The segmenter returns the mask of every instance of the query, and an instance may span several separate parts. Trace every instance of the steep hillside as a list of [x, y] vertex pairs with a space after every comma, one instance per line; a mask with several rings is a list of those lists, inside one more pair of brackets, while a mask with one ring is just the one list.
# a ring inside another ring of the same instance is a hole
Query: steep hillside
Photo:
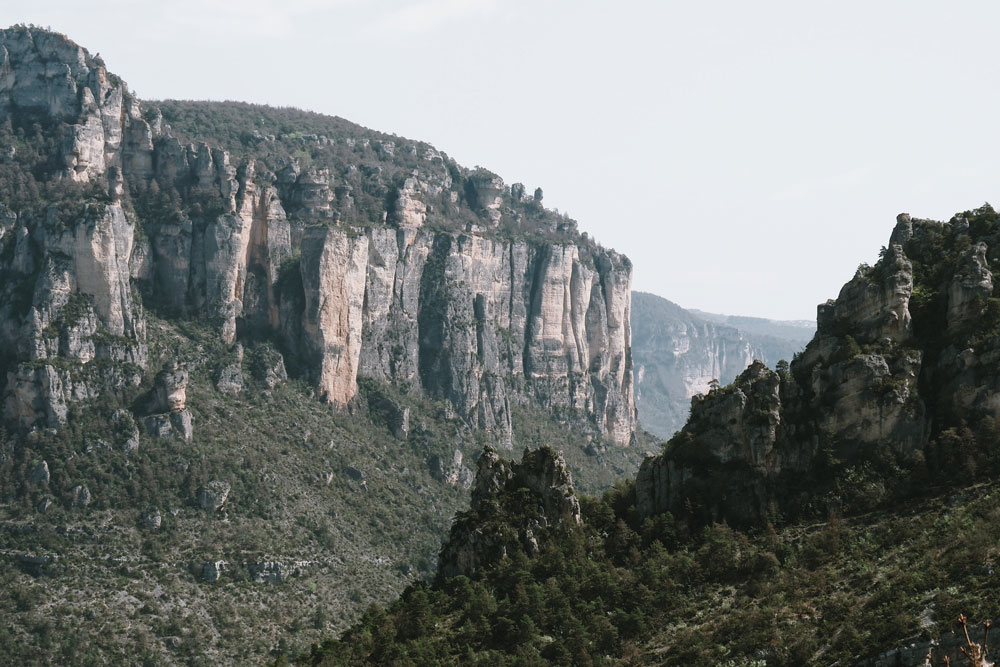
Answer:
[[689, 415], [692, 396], [708, 392], [713, 380], [726, 384], [732, 381], [756, 358], [771, 366], [783, 359], [788, 361], [805, 346], [814, 329], [760, 318], [715, 316], [685, 309], [661, 297], [634, 291], [632, 301], [633, 356], [635, 367], [636, 399], [643, 427], [663, 438], [669, 438], [683, 426]]
[[732, 383], [695, 400], [690, 420], [659, 456], [647, 458], [634, 482], [622, 483], [599, 499], [578, 496], [560, 458], [552, 451], [533, 452], [518, 464], [500, 461], [491, 451], [481, 456], [471, 509], [459, 515], [441, 555], [446, 567], [433, 587], [414, 586], [387, 609], [374, 608], [338, 641], [328, 641], [299, 662], [320, 665], [371, 663], [463, 664], [873, 665], [943, 664], [986, 643], [983, 622], [997, 615], [998, 497], [995, 479], [1000, 463], [996, 405], [1000, 311], [989, 266], [1000, 259], [1000, 215], [986, 205], [941, 223], [902, 215], [875, 266], [862, 265], [835, 300], [819, 306], [817, 334], [800, 356], [775, 371], [755, 362]]
[[350, 624], [370, 602], [389, 600], [412, 579], [431, 577], [450, 516], [467, 505], [472, 464], [486, 444], [505, 450], [571, 440], [567, 456], [581, 486], [596, 492], [636, 469], [645, 436], [636, 430], [629, 323], [631, 268], [628, 259], [589, 240], [569, 218], [544, 209], [541, 189], [531, 193], [481, 168], [467, 170], [430, 146], [307, 112], [233, 103], [139, 102], [101, 60], [62, 35], [22, 26], [0, 31], [0, 370], [5, 378], [0, 453], [0, 553], [5, 564], [0, 594], [0, 662], [15, 664], [248, 664], [291, 653]]

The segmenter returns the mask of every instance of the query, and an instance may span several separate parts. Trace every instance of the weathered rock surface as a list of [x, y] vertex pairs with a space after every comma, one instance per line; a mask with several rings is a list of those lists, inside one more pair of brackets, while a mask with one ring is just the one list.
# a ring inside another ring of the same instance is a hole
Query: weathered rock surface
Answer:
[[[25, 425], [43, 424], [54, 427], [65, 423], [70, 404], [106, 393], [119, 396], [138, 385], [146, 360], [145, 325], [132, 302], [128, 265], [133, 239], [133, 224], [118, 205], [89, 206], [79, 218], [51, 208], [43, 220], [27, 215], [17, 217], [11, 232], [0, 239], [9, 252], [10, 261], [0, 266], [11, 279], [5, 286], [7, 298], [0, 302], [0, 313], [7, 321], [6, 327], [0, 328], [0, 342], [23, 360], [8, 372], [5, 415]], [[13, 293], [30, 290], [31, 297], [28, 309]]]
[[830, 335], [837, 331], [848, 329], [854, 332], [857, 342], [879, 342], [885, 340], [904, 342], [912, 335], [911, 318], [908, 306], [913, 287], [913, 273], [912, 266], [899, 244], [891, 244], [876, 269], [872, 268], [860, 268], [854, 278], [843, 287], [837, 299], [818, 306], [817, 327], [821, 335]]
[[198, 502], [202, 509], [212, 512], [218, 511], [225, 505], [231, 490], [231, 485], [227, 482], [219, 480], [212, 480], [198, 490]]
[[200, 572], [201, 579], [208, 583], [215, 583], [220, 579], [227, 568], [228, 562], [220, 560], [218, 561], [211, 561], [205, 562], [201, 565]]
[[87, 485], [78, 485], [72, 489], [72, 503], [75, 508], [86, 508], [91, 503], [92, 497]]
[[127, 410], [123, 409], [119, 409], [114, 412], [111, 419], [111, 425], [114, 435], [115, 445], [122, 450], [129, 453], [137, 451], [139, 447], [139, 429], [131, 413]]
[[151, 415], [142, 419], [148, 436], [158, 439], [169, 439], [175, 437], [185, 441], [190, 441], [193, 436], [192, 415], [188, 409], [175, 412]]
[[176, 366], [176, 364], [170, 363], [155, 377], [149, 412], [158, 413], [178, 412], [185, 409], [186, 401], [186, 390], [189, 377], [187, 371]]
[[985, 310], [987, 299], [993, 295], [993, 281], [987, 258], [987, 245], [981, 242], [969, 248], [959, 259], [959, 267], [949, 287], [948, 298], [948, 325], [953, 329], [964, 325], [981, 316]]
[[142, 525], [147, 531], [154, 532], [159, 530], [162, 524], [162, 515], [158, 509], [152, 509], [143, 513], [142, 518]]
[[456, 449], [448, 461], [437, 455], [430, 458], [429, 465], [431, 474], [435, 479], [448, 484], [465, 488], [470, 488], [474, 480], [474, 474], [469, 468], [463, 465], [463, 455], [461, 451]]
[[[664, 455], [644, 461], [637, 478], [637, 508], [643, 516], [669, 511], [682, 516], [696, 497], [701, 520], [725, 518], [742, 524], [761, 522], [783, 510], [773, 491], [780, 478], [805, 473], [812, 466], [820, 443], [835, 443], [837, 455], [850, 461], [877, 447], [889, 447], [903, 460], [910, 460], [925, 439], [924, 408], [916, 390], [921, 364], [920, 351], [899, 349], [895, 344], [910, 339], [912, 331], [908, 302], [913, 286], [912, 267], [898, 244], [891, 246], [880, 266], [859, 273], [844, 287], [838, 300], [819, 306], [817, 335], [792, 370], [802, 376], [802, 368], [811, 368], [808, 385], [783, 388], [779, 377], [757, 362], [727, 388], [693, 399], [691, 418]], [[883, 353], [863, 355], [844, 338], [889, 346]], [[721, 470], [723, 494], [708, 488], [710, 471]]]
[[232, 395], [238, 394], [243, 390], [244, 380], [242, 370], [240, 366], [236, 364], [232, 364], [224, 367], [220, 370], [216, 379], [215, 386], [220, 392]]

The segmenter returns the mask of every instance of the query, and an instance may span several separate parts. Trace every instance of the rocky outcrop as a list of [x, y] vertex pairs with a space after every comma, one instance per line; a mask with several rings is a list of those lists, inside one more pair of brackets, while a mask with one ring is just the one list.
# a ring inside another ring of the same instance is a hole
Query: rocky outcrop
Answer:
[[285, 569], [282, 563], [277, 561], [260, 561], [262, 562], [251, 563], [247, 565], [248, 572], [251, 579], [258, 583], [281, 583], [286, 578]]
[[156, 413], [181, 411], [185, 409], [186, 403], [186, 390], [188, 382], [188, 372], [171, 362], [155, 376], [153, 391], [151, 398], [150, 411]]
[[221, 560], [217, 561], [210, 561], [202, 563], [200, 570], [200, 575], [202, 580], [208, 583], [214, 583], [218, 581], [228, 567], [228, 562]]
[[417, 179], [412, 177], [406, 179], [399, 191], [399, 196], [395, 203], [394, 220], [401, 228], [418, 228], [423, 226], [427, 216], [427, 205], [421, 200], [421, 182]]
[[112, 415], [110, 424], [114, 438], [114, 443], [118, 448], [127, 453], [132, 453], [138, 450], [139, 446], [139, 430], [132, 414], [128, 410], [120, 409], [115, 411]]
[[49, 483], [50, 479], [50, 473], [47, 461], [43, 460], [34, 467], [28, 477], [27, 481], [29, 485], [45, 485]]
[[86, 485], [78, 485], [73, 488], [71, 500], [73, 507], [80, 508], [86, 508], [91, 503], [92, 497], [90, 491]]
[[647, 516], [675, 510], [685, 503], [690, 484], [699, 483], [703, 467], [689, 461], [710, 462], [711, 466], [742, 471], [741, 485], [726, 486], [728, 515], [744, 522], [762, 519], [772, 509], [761, 481], [777, 476], [787, 464], [783, 451], [776, 448], [781, 422], [780, 377], [759, 362], [755, 362], [729, 386], [694, 398], [689, 422], [675, 440], [670, 456], [665, 455], [644, 461], [636, 479], [636, 506], [641, 515]]
[[[646, 516], [667, 511], [697, 521], [720, 520], [748, 524], [807, 511], [819, 512], [853, 502], [850, 488], [867, 474], [884, 494], [903, 493], [924, 476], [937, 473], [927, 467], [958, 463], [974, 469], [976, 459], [988, 460], [1000, 408], [1000, 375], [995, 368], [1000, 355], [1000, 308], [992, 294], [991, 262], [997, 261], [1000, 241], [1000, 215], [986, 207], [957, 216], [947, 223], [899, 217], [888, 246], [875, 267], [862, 266], [837, 299], [818, 306], [817, 333], [800, 357], [778, 375], [755, 363], [730, 386], [693, 399], [691, 418], [662, 454], [644, 461], [636, 481], [637, 509]], [[962, 429], [970, 448], [977, 433], [984, 434], [979, 450], [955, 460], [953, 429]]]
[[66, 422], [70, 404], [106, 393], [119, 396], [138, 385], [146, 361], [145, 328], [140, 309], [133, 305], [128, 264], [133, 245], [134, 225], [118, 204], [87, 206], [79, 215], [50, 208], [42, 219], [29, 214], [8, 217], [8, 231], [0, 239], [7, 261], [0, 260], [0, 269], [9, 279], [4, 286], [5, 297], [0, 310], [8, 325], [0, 331], [1, 342], [22, 361], [8, 372], [5, 415], [25, 425], [44, 424], [55, 427]]
[[232, 487], [229, 483], [219, 480], [211, 480], [204, 486], [199, 489], [197, 500], [200, 507], [206, 511], [213, 512], [220, 510], [225, 504], [229, 496]]
[[191, 411], [186, 408], [186, 389], [188, 382], [188, 372], [171, 360], [155, 377], [152, 391], [146, 402], [146, 412], [151, 413], [142, 420], [150, 437], [161, 439], [167, 439], [175, 436], [185, 441], [190, 441], [193, 436]]
[[948, 297], [948, 311], [947, 318], [949, 327], [953, 329], [963, 326], [981, 316], [985, 310], [987, 299], [993, 295], [993, 281], [987, 258], [987, 244], [980, 242], [970, 248], [960, 256], [958, 270], [949, 286]]
[[876, 342], [886, 340], [903, 343], [912, 335], [911, 318], [908, 306], [913, 289], [913, 273], [912, 266], [899, 244], [891, 244], [876, 268], [862, 266], [852, 280], [843, 286], [836, 301], [830, 301], [818, 307], [817, 326], [820, 335], [829, 335], [850, 329], [858, 342]]
[[498, 225], [502, 216], [501, 209], [503, 201], [504, 183], [500, 177], [484, 169], [479, 169], [468, 177], [466, 184], [466, 194], [473, 208], [484, 211], [493, 226]]
[[474, 480], [474, 473], [463, 464], [463, 455], [461, 451], [456, 449], [448, 460], [438, 455], [432, 456], [429, 462], [430, 474], [437, 480], [450, 485], [465, 488], [470, 488]]
[[0, 31], [0, 121], [12, 114], [14, 110], [28, 110], [45, 115], [60, 122], [63, 133], [60, 158], [64, 166], [61, 176], [73, 181], [88, 182], [104, 174], [110, 166], [120, 166], [126, 155], [131, 166], [149, 165], [148, 124], [144, 128], [148, 132], [136, 131], [131, 127], [143, 125], [136, 102], [119, 79], [107, 73], [102, 63], [90, 56], [83, 48], [60, 35], [41, 30], [14, 28]]
[[143, 513], [141, 518], [141, 522], [144, 529], [151, 532], [155, 532], [159, 530], [162, 524], [162, 516], [159, 510], [154, 508]]
[[562, 457], [548, 447], [524, 452], [520, 463], [502, 459], [496, 451], [487, 446], [478, 462], [475, 480], [472, 486], [471, 509], [457, 518], [448, 540], [443, 547], [439, 560], [439, 580], [463, 574], [471, 575], [504, 559], [514, 550], [523, 550], [531, 556], [539, 550], [539, 542], [550, 528], [560, 524], [579, 525], [582, 521], [579, 502], [573, 489], [571, 475]]

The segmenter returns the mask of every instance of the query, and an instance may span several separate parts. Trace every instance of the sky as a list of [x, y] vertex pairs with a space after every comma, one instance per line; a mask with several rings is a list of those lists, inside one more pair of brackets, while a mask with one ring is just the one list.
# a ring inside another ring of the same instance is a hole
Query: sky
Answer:
[[142, 99], [227, 99], [296, 107], [337, 115], [370, 128], [432, 143], [468, 167], [482, 165], [511, 182], [543, 187], [546, 205], [569, 214], [595, 239], [628, 255], [634, 264], [634, 289], [657, 293], [683, 306], [719, 313], [813, 320], [817, 304], [835, 296], [861, 262], [874, 263], [900, 212], [941, 220], [989, 201], [1000, 205], [1000, 58], [995, 54], [1000, 2], [848, 1], [777, 2], [517, 0], [0, 0], [0, 24], [31, 23], [61, 31], [103, 59]]

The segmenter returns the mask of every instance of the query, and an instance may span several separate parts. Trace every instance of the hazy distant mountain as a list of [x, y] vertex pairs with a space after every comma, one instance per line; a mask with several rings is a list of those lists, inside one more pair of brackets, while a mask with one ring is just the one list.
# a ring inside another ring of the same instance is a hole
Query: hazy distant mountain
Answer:
[[711, 322], [733, 326], [749, 334], [770, 336], [786, 340], [801, 342], [802, 346], [809, 342], [815, 333], [816, 327], [814, 320], [777, 320], [755, 317], [726, 315], [706, 312], [696, 309], [688, 309], [688, 312], [704, 320]]
[[689, 413], [691, 396], [707, 392], [713, 378], [724, 384], [730, 382], [756, 358], [772, 367], [780, 359], [790, 360], [812, 337], [816, 325], [802, 321], [779, 321], [752, 317], [719, 315], [686, 309], [662, 297], [642, 292], [633, 292], [631, 317], [633, 341], [633, 357], [639, 419], [644, 428], [661, 437], [668, 438], [683, 425]]

